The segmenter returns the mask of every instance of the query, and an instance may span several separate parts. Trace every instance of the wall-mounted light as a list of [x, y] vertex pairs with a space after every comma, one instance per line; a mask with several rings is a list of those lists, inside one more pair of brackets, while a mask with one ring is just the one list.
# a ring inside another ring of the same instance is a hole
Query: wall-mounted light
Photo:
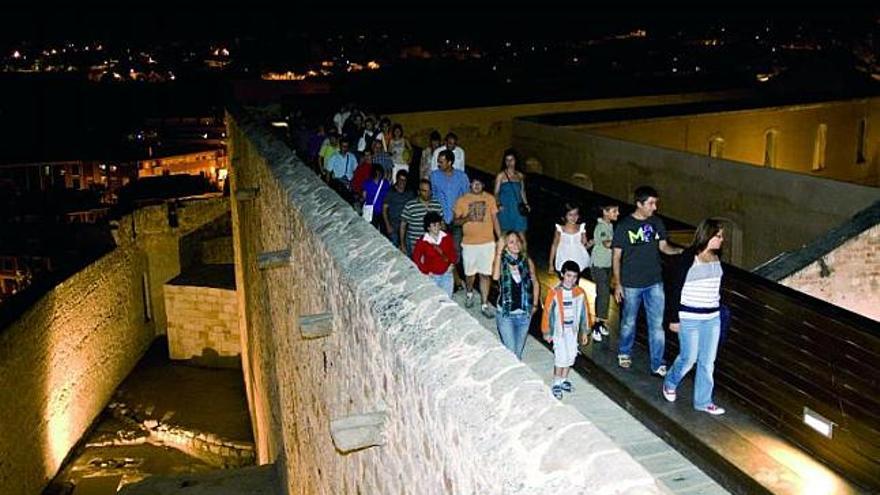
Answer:
[[273, 121], [275, 122], [271, 122], [272, 127], [281, 128], [287, 128], [289, 127], [287, 122], [283, 121]]
[[833, 429], [835, 423], [807, 407], [804, 407], [803, 414], [803, 422], [827, 438], [832, 438], [833, 434]]

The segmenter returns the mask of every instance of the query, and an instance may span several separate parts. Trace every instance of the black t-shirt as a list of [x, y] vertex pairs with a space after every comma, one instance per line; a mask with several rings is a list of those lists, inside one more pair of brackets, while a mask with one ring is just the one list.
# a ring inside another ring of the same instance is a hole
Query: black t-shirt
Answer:
[[611, 248], [622, 248], [621, 267], [621, 282], [624, 287], [643, 288], [662, 282], [662, 273], [659, 250], [659, 241], [668, 238], [663, 221], [653, 216], [645, 220], [638, 220], [630, 215], [618, 222], [615, 230]]

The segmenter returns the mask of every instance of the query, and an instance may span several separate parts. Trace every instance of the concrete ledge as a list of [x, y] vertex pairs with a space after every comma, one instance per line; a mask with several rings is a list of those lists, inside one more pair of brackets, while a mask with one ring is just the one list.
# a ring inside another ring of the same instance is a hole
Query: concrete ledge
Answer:
[[330, 431], [335, 447], [341, 453], [346, 454], [351, 452], [385, 444], [385, 432], [386, 412], [375, 412], [348, 416], [330, 421]]
[[302, 336], [307, 339], [314, 339], [329, 336], [332, 332], [333, 315], [328, 313], [321, 313], [319, 314], [299, 316], [299, 325]]

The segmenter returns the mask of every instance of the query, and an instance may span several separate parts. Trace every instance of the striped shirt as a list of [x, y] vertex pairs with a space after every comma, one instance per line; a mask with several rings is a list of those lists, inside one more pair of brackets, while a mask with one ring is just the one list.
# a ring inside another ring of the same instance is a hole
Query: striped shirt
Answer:
[[[719, 261], [703, 263], [697, 259], [688, 272], [681, 293], [681, 305], [693, 308], [719, 308], [720, 302], [720, 289], [723, 270]], [[698, 313], [681, 310], [679, 314], [679, 319], [706, 320], [711, 319], [718, 315], [718, 311], [706, 313]]]
[[407, 248], [411, 251], [413, 247], [418, 240], [425, 233], [423, 222], [424, 218], [427, 213], [433, 211], [443, 216], [443, 207], [439, 202], [433, 199], [423, 203], [419, 198], [408, 201], [404, 206], [400, 216], [401, 220], [407, 222], [406, 235]]
[[562, 312], [563, 316], [562, 327], [564, 331], [573, 331], [575, 326], [574, 320], [575, 316], [573, 292], [571, 289], [567, 289], [563, 287], [562, 290], [562, 304], [563, 308]]

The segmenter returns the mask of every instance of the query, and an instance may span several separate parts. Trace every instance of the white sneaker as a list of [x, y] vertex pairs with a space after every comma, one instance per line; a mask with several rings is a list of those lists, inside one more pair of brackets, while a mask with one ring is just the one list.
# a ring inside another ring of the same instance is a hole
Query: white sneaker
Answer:
[[598, 326], [599, 331], [603, 336], [607, 336], [610, 335], [610, 331], [607, 328], [604, 323], [600, 322]]
[[664, 386], [666, 385], [662, 385], [661, 388], [662, 390], [662, 394], [666, 401], [671, 402], [675, 402], [677, 395], [675, 390], [669, 390]]
[[602, 340], [602, 335], [598, 329], [592, 332], [592, 340], [595, 342], [601, 342]]
[[466, 299], [465, 304], [466, 308], [470, 308], [473, 306], [474, 302], [474, 293], [472, 292], [468, 292], [466, 296]]
[[704, 408], [698, 410], [715, 416], [722, 415], [726, 412], [724, 408], [718, 406], [712, 403]]
[[666, 365], [661, 365], [655, 370], [651, 373], [652, 376], [665, 377], [667, 374], [667, 369]]

